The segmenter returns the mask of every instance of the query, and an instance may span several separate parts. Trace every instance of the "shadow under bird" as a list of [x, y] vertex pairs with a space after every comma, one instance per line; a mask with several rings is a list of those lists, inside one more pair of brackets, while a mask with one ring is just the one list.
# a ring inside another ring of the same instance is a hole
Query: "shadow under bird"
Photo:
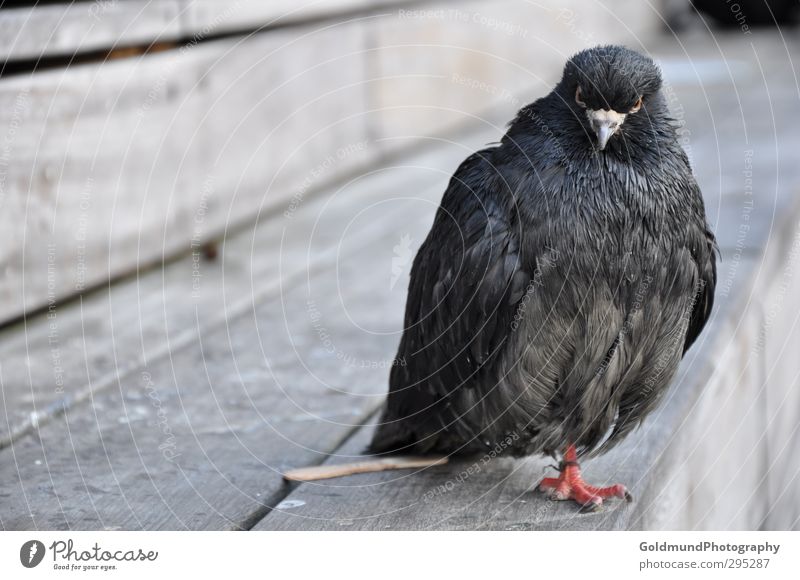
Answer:
[[538, 487], [552, 498], [596, 508], [608, 497], [631, 498], [624, 484], [596, 488], [582, 480], [578, 458], [609, 450], [656, 408], [686, 352], [701, 332], [711, 312], [716, 281], [715, 240], [707, 225], [702, 197], [663, 97], [660, 70], [650, 58], [618, 45], [583, 50], [567, 61], [562, 78], [551, 93], [520, 110], [500, 143], [470, 155], [452, 176], [432, 226], [412, 265], [402, 340], [391, 374], [388, 400], [369, 450], [377, 454], [472, 454], [500, 448], [509, 456], [547, 454], [560, 459], [559, 476], [542, 479]]

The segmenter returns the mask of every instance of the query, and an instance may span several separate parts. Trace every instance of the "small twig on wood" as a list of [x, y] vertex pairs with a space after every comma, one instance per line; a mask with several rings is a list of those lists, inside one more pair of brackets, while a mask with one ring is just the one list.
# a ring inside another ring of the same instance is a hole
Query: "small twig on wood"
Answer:
[[300, 468], [287, 471], [283, 476], [284, 480], [303, 482], [334, 478], [355, 474], [377, 472], [387, 470], [418, 468], [447, 464], [448, 460], [446, 456], [419, 457], [415, 456], [397, 456], [338, 465], [326, 465]]

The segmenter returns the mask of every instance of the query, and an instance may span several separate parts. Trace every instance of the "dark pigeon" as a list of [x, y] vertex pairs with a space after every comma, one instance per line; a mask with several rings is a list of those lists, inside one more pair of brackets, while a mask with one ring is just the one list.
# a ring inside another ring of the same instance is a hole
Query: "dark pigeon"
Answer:
[[371, 445], [371, 452], [468, 454], [500, 448], [513, 457], [542, 453], [562, 458], [560, 476], [543, 480], [539, 487], [555, 499], [573, 499], [586, 506], [597, 506], [608, 496], [631, 498], [622, 484], [598, 489], [581, 480], [578, 457], [607, 451], [657, 407], [683, 356], [701, 332], [711, 312], [716, 281], [715, 240], [707, 225], [703, 201], [661, 91], [661, 73], [652, 59], [617, 45], [581, 51], [567, 62], [560, 82], [550, 94], [521, 109], [500, 143], [469, 156], [452, 176], [432, 226], [413, 263], [406, 309], [404, 331], [391, 375], [388, 401]]

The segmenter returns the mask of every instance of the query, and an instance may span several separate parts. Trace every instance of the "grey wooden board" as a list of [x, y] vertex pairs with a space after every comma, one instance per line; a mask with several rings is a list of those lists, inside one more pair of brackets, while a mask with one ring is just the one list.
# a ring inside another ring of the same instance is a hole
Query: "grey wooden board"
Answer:
[[[280, 285], [278, 295], [260, 295], [256, 309], [242, 309], [230, 320], [91, 397], [90, 404], [79, 405], [2, 450], [2, 524], [6, 529], [31, 528], [217, 529], [241, 526], [284, 490], [279, 470], [321, 462], [355, 426], [360, 425], [383, 398], [388, 370], [396, 346], [406, 289], [403, 277], [392, 285], [393, 259], [405, 233], [413, 244], [420, 244], [452, 167], [445, 172], [440, 168], [461, 159], [476, 143], [454, 145], [443, 152], [358, 179], [315, 205], [309, 199], [293, 216], [264, 226], [302, 230], [307, 242], [293, 242], [279, 260], [299, 261], [307, 269], [309, 259], [328, 254], [325, 267], [312, 268], [307, 278]], [[321, 223], [309, 232], [298, 216], [309, 211]], [[180, 455], [171, 462], [161, 452], [173, 450]]]
[[344, 13], [373, 9], [387, 4], [402, 5], [404, 0], [378, 1], [372, 0], [286, 0], [265, 2], [261, 0], [132, 0], [118, 1], [71, 2], [62, 2], [31, 7], [8, 8], [0, 12], [0, 60], [38, 59], [43, 56], [68, 56], [89, 51], [106, 50], [116, 47], [145, 46], [153, 42], [168, 42], [186, 38], [201, 40], [213, 35], [235, 31], [251, 31], [263, 27], [300, 23], [309, 19], [332, 18]]
[[4, 8], [0, 14], [0, 61], [27, 59], [38, 59], [44, 56], [60, 56], [115, 47], [145, 44], [158, 40], [163, 41], [174, 40], [182, 35], [181, 4], [180, 0], [126, 0], [121, 1], [73, 2], [14, 8]]
[[[121, 379], [120, 384], [92, 397], [91, 405], [68, 410], [64, 416], [43, 426], [36, 435], [19, 438], [4, 453], [3, 526], [8, 529], [34, 528], [55, 529], [218, 529], [239, 527], [282, 487], [278, 470], [314, 463], [318, 454], [336, 446], [350, 429], [348, 423], [361, 420], [359, 405], [368, 401], [356, 395], [382, 379], [363, 373], [346, 386], [351, 396], [319, 387], [314, 376], [297, 377], [291, 342], [277, 334], [282, 314], [297, 318], [304, 314], [304, 309], [282, 311], [269, 303], [268, 313], [258, 312], [260, 332], [272, 334], [267, 345], [250, 319], [209, 335], [137, 374]], [[306, 364], [321, 376], [339, 375], [340, 363], [336, 359]], [[360, 350], [366, 356], [377, 356], [374, 342]], [[304, 337], [300, 331], [292, 338], [313, 342], [313, 327]], [[362, 302], [378, 312], [367, 295]], [[312, 415], [324, 416], [318, 423], [308, 421]], [[261, 347], [269, 352], [265, 363]]]
[[[775, 500], [762, 526], [763, 529], [783, 529], [800, 530], [800, 507], [797, 502], [800, 492], [800, 454], [796, 453], [800, 445], [800, 422], [797, 418], [797, 411], [800, 407], [800, 367], [795, 360], [800, 349], [800, 279], [797, 275], [800, 270], [800, 219], [793, 228], [780, 232], [772, 242], [791, 258], [765, 293], [763, 323], [760, 329], [758, 347], [763, 357], [767, 408], [765, 416], [771, 427], [767, 435], [767, 445], [770, 452], [766, 459], [769, 475], [763, 483], [768, 490], [769, 496]], [[786, 364], [793, 360], [795, 364]]]
[[[258, 523], [254, 530], [359, 530], [506, 529], [510, 530], [549, 529], [575, 526], [579, 520], [598, 522], [598, 517], [615, 520], [619, 509], [629, 509], [622, 503], [612, 503], [601, 516], [580, 514], [570, 505], [549, 502], [532, 490], [544, 475], [554, 475], [546, 466], [554, 462], [541, 458], [517, 460], [487, 456], [450, 461], [446, 466], [349, 476], [337, 479], [303, 484]], [[331, 458], [330, 462], [346, 463], [367, 444], [372, 432], [372, 427], [365, 427]], [[587, 477], [599, 474], [594, 464], [587, 472]]]
[[366, 13], [377, 9], [389, 11], [390, 7], [407, 5], [411, 0], [326, 0], [321, 2], [317, 0], [274, 0], [267, 2], [260, 0], [183, 0], [184, 8], [184, 29], [187, 35], [201, 33], [205, 30], [211, 30], [215, 32], [244, 31], [259, 28], [301, 22], [311, 19], [330, 19], [354, 17], [350, 13], [359, 12]]
[[215, 194], [210, 200], [210, 209], [225, 215], [226, 225], [252, 219], [260, 212], [296, 195], [302, 196], [356, 169], [363, 169], [378, 157], [380, 145], [371, 138], [364, 113], [369, 107], [364, 59], [365, 29], [361, 23], [342, 23], [332, 28], [318, 27], [276, 31], [242, 40], [203, 44], [191, 50], [195, 58], [204, 61], [207, 72], [201, 81], [205, 95], [204, 112], [186, 146], [187, 155], [198, 157], [204, 182], [212, 184]]
[[[374, 158], [378, 152], [367, 140], [366, 124], [357, 115], [366, 108], [359, 52], [363, 45], [358, 23], [304, 37], [308, 30], [283, 30], [245, 40], [211, 42], [186, 50], [90, 65], [0, 81], [0, 129], [7, 137], [0, 175], [3, 194], [0, 198], [0, 322], [66, 297], [113, 277], [187, 250], [192, 239], [208, 239], [245, 220], [253, 221], [257, 214], [302, 191], [303, 196]], [[311, 86], [322, 93], [312, 103], [299, 100], [295, 90], [307, 94]], [[323, 47], [329, 60], [320, 63], [315, 51]]]

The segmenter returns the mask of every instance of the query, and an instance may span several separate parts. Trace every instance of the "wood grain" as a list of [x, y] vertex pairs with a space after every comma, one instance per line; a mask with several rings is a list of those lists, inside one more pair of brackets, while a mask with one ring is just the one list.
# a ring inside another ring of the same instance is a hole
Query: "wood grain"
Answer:
[[358, 12], [369, 12], [383, 5], [403, 5], [404, 0], [274, 0], [267, 2], [260, 0], [143, 0], [72, 2], [64, 1], [29, 7], [5, 8], [0, 13], [0, 61], [35, 60], [45, 57], [64, 57], [90, 52], [107, 51], [115, 47], [147, 46], [155, 42], [190, 40], [197, 42], [222, 34], [238, 32], [244, 34], [264, 28], [303, 23], [310, 20], [334, 19]]
[[[357, 56], [362, 44], [357, 24], [335, 31], [322, 31], [303, 41], [301, 31], [278, 31], [246, 41], [218, 41], [183, 50], [0, 80], [0, 132], [9, 135], [3, 160], [0, 223], [0, 322], [6, 321], [145, 266], [188, 251], [194, 242], [205, 242], [276, 207], [302, 190], [304, 196], [367, 162], [377, 153], [368, 143], [366, 127], [358, 115], [365, 107]], [[310, 84], [325, 95], [304, 106], [296, 91], [307, 92]], [[331, 62], [319, 64], [314, 50], [324, 46]]]
[[0, 13], [0, 60], [35, 60], [43, 57], [66, 56], [89, 51], [106, 50], [116, 46], [145, 45], [157, 40], [174, 40], [182, 36], [181, 13], [181, 2], [177, 0], [160, 0], [156, 2], [144, 0], [127, 0], [123, 2], [113, 1], [49, 3], [43, 5], [3, 9]]

